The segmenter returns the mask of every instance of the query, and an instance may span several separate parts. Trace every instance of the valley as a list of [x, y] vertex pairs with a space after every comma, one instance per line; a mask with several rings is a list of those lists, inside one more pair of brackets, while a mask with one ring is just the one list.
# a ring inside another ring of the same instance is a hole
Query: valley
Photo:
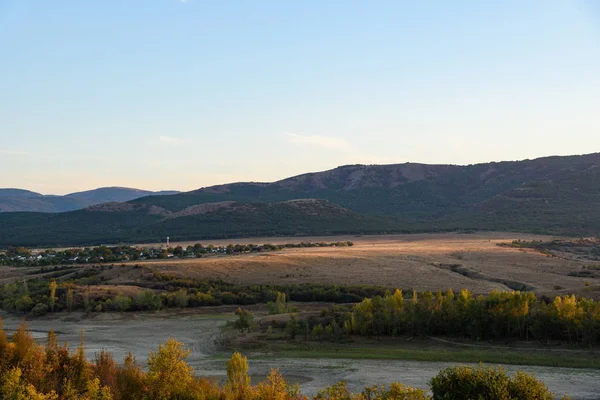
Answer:
[[[225, 360], [231, 355], [232, 349], [223, 349], [215, 342], [221, 335], [227, 321], [231, 321], [236, 317], [231, 313], [222, 313], [227, 310], [214, 310], [210, 313], [195, 311], [127, 314], [101, 314], [93, 316], [84, 316], [78, 313], [56, 317], [27, 320], [28, 325], [36, 339], [43, 343], [49, 330], [54, 328], [60, 343], [68, 342], [73, 349], [79, 344], [83, 331], [86, 357], [91, 360], [103, 349], [111, 352], [117, 361], [121, 362], [130, 350], [141, 365], [145, 365], [147, 355], [156, 345], [174, 336], [192, 350], [187, 360], [197, 376], [213, 378], [221, 382], [226, 382]], [[337, 357], [325, 352], [319, 357], [317, 351], [305, 356], [299, 351], [284, 353], [247, 349], [243, 350], [249, 358], [249, 374], [254, 385], [263, 380], [271, 368], [277, 367], [290, 382], [299, 384], [304, 394], [315, 395], [320, 389], [338, 381], [347, 381], [351, 390], [358, 391], [374, 382], [388, 385], [393, 382], [400, 381], [412, 387], [427, 389], [429, 379], [445, 368], [457, 364], [453, 362], [419, 361], [396, 359]], [[568, 393], [573, 400], [597, 400], [600, 387], [598, 380], [600, 373], [598, 369], [506, 365], [502, 367], [511, 374], [519, 370], [534, 374], [556, 393]], [[2, 315], [6, 332], [10, 333], [22, 323], [19, 317]], [[440, 351], [440, 348], [430, 347], [430, 352]]]

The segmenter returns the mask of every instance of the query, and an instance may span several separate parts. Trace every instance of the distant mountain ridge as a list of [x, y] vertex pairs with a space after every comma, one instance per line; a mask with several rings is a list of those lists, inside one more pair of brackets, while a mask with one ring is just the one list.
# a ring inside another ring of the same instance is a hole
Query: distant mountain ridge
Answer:
[[4, 189], [0, 189], [0, 212], [62, 212], [71, 211], [88, 207], [94, 205], [109, 202], [124, 202], [150, 195], [168, 195], [180, 193], [176, 191], [164, 191], [156, 192], [144, 190], [120, 187], [105, 187], [96, 189], [68, 194], [63, 196], [55, 195], [45, 195], [27, 190], [10, 188]]
[[32, 213], [0, 213], [0, 245], [19, 244], [34, 245], [104, 243], [117, 241], [134, 242], [160, 240], [164, 236], [184, 240], [265, 235], [318, 235], [338, 233], [375, 233], [474, 230], [499, 230], [589, 236], [600, 234], [600, 153], [579, 156], [549, 157], [532, 160], [487, 163], [463, 166], [408, 163], [387, 165], [348, 165], [326, 171], [305, 174], [270, 183], [248, 182], [214, 186], [172, 195], [152, 195], [123, 202], [98, 205], [83, 210], [54, 214]]
[[[482, 206], [483, 202], [494, 201], [495, 196], [504, 196], [507, 201], [517, 201], [513, 191], [519, 191], [521, 203], [525, 193], [552, 201], [560, 200], [549, 193], [543, 194], [537, 192], [543, 189], [555, 191], [568, 186], [577, 186], [580, 191], [596, 199], [600, 194], [600, 153], [578, 156], [548, 157], [532, 160], [488, 163], [463, 166], [453, 165], [433, 165], [412, 163], [383, 165], [349, 165], [322, 172], [308, 173], [271, 183], [237, 183], [208, 187], [171, 196], [161, 197], [151, 196], [137, 199], [132, 202], [155, 205], [175, 211], [197, 204], [225, 201], [260, 201], [269, 202], [289, 200], [297, 198], [322, 198], [355, 211], [369, 214], [423, 217], [470, 210], [474, 206]], [[588, 208], [594, 204], [587, 199], [583, 206]]]

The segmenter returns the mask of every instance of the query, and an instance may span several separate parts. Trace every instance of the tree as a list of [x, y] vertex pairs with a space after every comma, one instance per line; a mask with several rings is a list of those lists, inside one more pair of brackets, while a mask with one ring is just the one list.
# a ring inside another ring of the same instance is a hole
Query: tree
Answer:
[[274, 302], [270, 302], [268, 303], [269, 311], [270, 314], [282, 314], [287, 312], [286, 299], [286, 294], [282, 292], [277, 292], [276, 297], [276, 301]]
[[250, 378], [248, 375], [248, 367], [247, 358], [238, 352], [234, 352], [227, 364], [227, 368], [228, 382], [227, 389], [237, 397], [237, 398], [242, 399], [246, 398], [251, 389], [250, 384]]
[[138, 307], [144, 310], [159, 310], [162, 306], [162, 302], [160, 297], [156, 295], [150, 290], [145, 290], [139, 293], [136, 297], [136, 301], [135, 302]]
[[126, 311], [130, 309], [132, 304], [132, 299], [128, 296], [127, 296], [120, 293], [118, 295], [113, 298], [113, 305], [116, 310], [121, 312]]
[[90, 310], [90, 289], [89, 285], [87, 285], [84, 291], [82, 296], [83, 298], [83, 304], [84, 310], [87, 314]]
[[86, 389], [86, 395], [81, 398], [84, 400], [114, 400], [112, 395], [109, 387], [105, 386], [101, 386], [99, 378], [94, 379], [89, 381]]
[[286, 324], [286, 331], [288, 335], [291, 339], [295, 339], [296, 335], [301, 332], [300, 331], [300, 326], [297, 319], [295, 315], [291, 315], [290, 318]]
[[278, 369], [272, 369], [264, 382], [260, 382], [256, 387], [255, 392], [255, 398], [262, 400], [279, 400], [300, 399], [298, 385], [290, 386], [281, 374]]
[[69, 288], [67, 292], [66, 300], [67, 302], [67, 308], [69, 313], [71, 313], [73, 309], [74, 297], [72, 288]]
[[91, 372], [92, 372], [88, 363], [85, 356], [84, 345], [84, 334], [81, 330], [81, 337], [80, 344], [75, 355], [72, 359], [71, 373], [72, 381], [75, 389], [80, 393], [84, 392], [87, 388], [89, 381]]
[[509, 390], [511, 398], [516, 399], [548, 400], [553, 400], [554, 396], [548, 389], [544, 383], [538, 380], [532, 375], [519, 371], [518, 371], [512, 379], [509, 385]]
[[432, 398], [427, 395], [425, 391], [421, 389], [413, 388], [403, 384], [395, 382], [391, 384], [387, 393], [388, 399], [391, 400], [428, 400]]
[[323, 333], [323, 329], [324, 331], [322, 324], [317, 324], [319, 325], [315, 325], [312, 330], [312, 336], [317, 338], [320, 339]]
[[123, 367], [120, 370], [116, 377], [117, 381], [118, 392], [122, 400], [137, 400], [141, 398], [141, 394], [144, 392], [145, 384], [144, 380], [145, 378], [144, 373], [137, 364], [135, 358], [130, 351], [124, 361]]
[[18, 312], [27, 312], [31, 310], [34, 306], [34, 303], [32, 299], [29, 295], [25, 295], [21, 297], [15, 302], [15, 306]]
[[182, 289], [179, 289], [175, 294], [175, 299], [176, 303], [180, 308], [184, 308], [188, 306], [188, 304], [189, 298], [186, 290]]
[[160, 344], [157, 352], [151, 352], [148, 359], [148, 371], [146, 380], [147, 382], [149, 398], [160, 400], [167, 400], [181, 397], [194, 381], [193, 368], [188, 365], [185, 360], [191, 351], [184, 348], [184, 344], [173, 339], [169, 339], [164, 345]]
[[176, 246], [173, 250], [173, 255], [177, 257], [182, 257], [184, 252], [182, 246]]
[[53, 392], [46, 394], [39, 393], [33, 385], [22, 380], [22, 376], [23, 374], [21, 368], [15, 367], [9, 371], [1, 378], [0, 387], [0, 398], [7, 400], [55, 400], [59, 397]]
[[50, 294], [49, 299], [49, 303], [51, 312], [54, 312], [54, 308], [56, 299], [55, 294], [58, 286], [55, 280], [51, 280], [49, 284]]
[[331, 386], [326, 388], [318, 392], [314, 399], [317, 400], [362, 400], [361, 396], [355, 395], [348, 390], [346, 382], [339, 382]]
[[252, 326], [253, 320], [253, 316], [249, 311], [238, 308], [235, 313], [238, 317], [233, 326], [243, 334], [245, 331], [249, 332]]
[[120, 373], [118, 363], [113, 358], [111, 354], [104, 349], [103, 349], [95, 355], [95, 375], [99, 381], [99, 386], [109, 388], [111, 393], [113, 393], [118, 399], [117, 379], [117, 375]]

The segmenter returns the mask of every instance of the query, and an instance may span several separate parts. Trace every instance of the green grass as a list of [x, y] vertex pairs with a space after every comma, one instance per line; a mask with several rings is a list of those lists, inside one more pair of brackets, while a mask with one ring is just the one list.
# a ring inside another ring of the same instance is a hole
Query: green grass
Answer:
[[600, 354], [596, 353], [583, 351], [575, 353], [545, 350], [497, 349], [468, 349], [451, 346], [433, 346], [424, 348], [417, 345], [413, 348], [404, 346], [400, 348], [385, 344], [380, 346], [351, 344], [344, 346], [333, 344], [279, 342], [262, 346], [253, 345], [245, 349], [255, 352], [251, 358], [258, 359], [281, 358], [312, 358], [345, 359], [406, 360], [432, 362], [484, 363], [522, 365], [531, 365], [555, 367], [588, 368], [600, 369]]

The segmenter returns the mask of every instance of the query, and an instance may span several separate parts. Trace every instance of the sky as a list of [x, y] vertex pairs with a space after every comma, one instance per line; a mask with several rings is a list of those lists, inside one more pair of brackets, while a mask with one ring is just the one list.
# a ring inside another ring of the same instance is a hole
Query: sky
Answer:
[[260, 0], [247, 1], [151, 0], [78, 1], [0, 0], [0, 187], [19, 187], [47, 194], [61, 194], [104, 186], [186, 190], [236, 181], [273, 181], [302, 173], [324, 170], [347, 164], [385, 164], [410, 162], [463, 164], [600, 152], [600, 2], [559, 0], [446, 1]]

